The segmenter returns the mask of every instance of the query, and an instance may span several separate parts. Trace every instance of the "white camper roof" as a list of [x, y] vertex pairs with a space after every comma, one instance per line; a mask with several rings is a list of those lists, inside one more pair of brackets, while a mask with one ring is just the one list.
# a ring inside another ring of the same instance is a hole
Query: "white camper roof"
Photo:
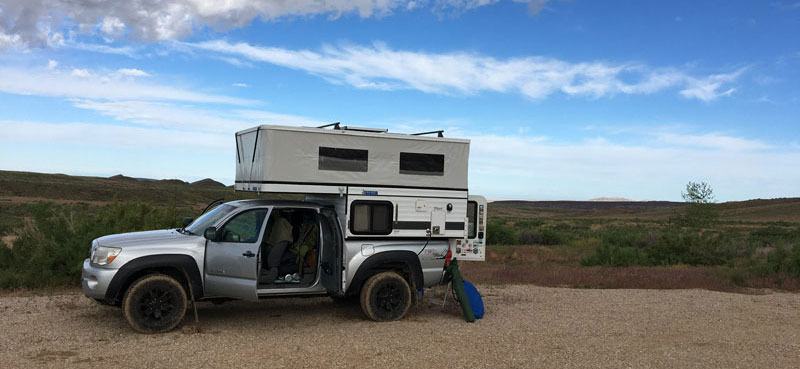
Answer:
[[268, 192], [336, 193], [337, 189], [321, 188], [347, 186], [416, 188], [466, 191], [470, 140], [389, 133], [384, 130], [357, 128], [334, 129], [262, 125], [236, 133], [237, 155], [236, 190]]

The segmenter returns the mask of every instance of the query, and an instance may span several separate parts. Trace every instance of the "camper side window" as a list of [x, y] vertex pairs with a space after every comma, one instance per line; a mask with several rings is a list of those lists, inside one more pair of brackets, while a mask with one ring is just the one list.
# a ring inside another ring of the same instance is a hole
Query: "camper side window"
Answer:
[[393, 203], [386, 201], [355, 201], [351, 204], [350, 227], [351, 233], [362, 235], [388, 235], [392, 230], [392, 221]]
[[324, 147], [319, 147], [319, 155], [318, 170], [367, 172], [368, 168], [368, 150], [352, 149]]
[[440, 154], [410, 153], [402, 152], [400, 154], [399, 169], [400, 174], [425, 175], [444, 175], [444, 155]]

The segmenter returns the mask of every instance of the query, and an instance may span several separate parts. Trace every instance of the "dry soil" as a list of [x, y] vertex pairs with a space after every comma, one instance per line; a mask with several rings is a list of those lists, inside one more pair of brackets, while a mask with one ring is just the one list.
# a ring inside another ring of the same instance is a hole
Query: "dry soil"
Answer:
[[800, 368], [800, 293], [750, 295], [692, 290], [586, 290], [525, 286], [480, 286], [487, 308], [486, 318], [470, 324], [464, 322], [456, 305], [450, 300], [444, 311], [431, 304], [442, 300], [428, 292], [424, 301], [401, 322], [377, 323], [364, 320], [357, 304], [333, 303], [329, 298], [267, 300], [260, 303], [234, 302], [222, 305], [199, 303], [200, 325], [196, 330], [189, 314], [182, 328], [163, 335], [141, 335], [129, 329], [118, 308], [100, 306], [74, 291], [43, 295], [7, 294], [0, 297], [0, 362], [3, 368], [33, 367], [220, 368], [258, 367], [267, 368], [348, 368], [367, 367], [390, 368], [652, 368]]

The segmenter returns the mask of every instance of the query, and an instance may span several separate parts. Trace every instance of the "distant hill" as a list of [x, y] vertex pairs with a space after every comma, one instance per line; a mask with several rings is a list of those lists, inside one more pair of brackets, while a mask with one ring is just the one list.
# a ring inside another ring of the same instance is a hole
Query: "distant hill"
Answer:
[[72, 176], [61, 174], [49, 174], [29, 172], [0, 171], [0, 202], [22, 203], [37, 201], [50, 201], [62, 203], [84, 203], [101, 204], [116, 201], [134, 201], [165, 205], [171, 202], [180, 207], [188, 206], [202, 209], [209, 201], [220, 198], [231, 200], [266, 196], [243, 192], [236, 192], [231, 188], [209, 179], [199, 181], [194, 184], [175, 179], [158, 180], [133, 178], [121, 174], [106, 178], [100, 177]]
[[[686, 204], [682, 202], [656, 201], [503, 201], [494, 201], [489, 204], [489, 217], [529, 218], [534, 217], [608, 218], [619, 219], [646, 219], [663, 221], [680, 216]], [[776, 199], [760, 199], [722, 203], [716, 204], [721, 213], [721, 221], [766, 222], [787, 222], [800, 223], [800, 198], [778, 198]]]
[[617, 201], [609, 199], [610, 200], [596, 201], [520, 201], [516, 200], [491, 202], [492, 204], [522, 207], [529, 207], [544, 208], [571, 211], [592, 211], [614, 209], [637, 210], [644, 210], [667, 207], [682, 206], [686, 204], [680, 202], [658, 201]]
[[197, 181], [191, 183], [191, 185], [196, 186], [217, 187], [226, 187], [225, 185], [219, 182], [209, 178], [205, 178], [205, 179]]
[[[298, 199], [302, 196], [289, 195], [260, 194], [245, 192], [235, 192], [232, 187], [210, 179], [204, 179], [190, 184], [181, 180], [158, 180], [127, 177], [121, 174], [108, 178], [9, 171], [0, 171], [0, 214], [14, 210], [5, 206], [40, 201], [50, 201], [60, 203], [106, 204], [115, 201], [135, 201], [162, 205], [173, 204], [177, 207], [189, 207], [201, 209], [212, 200], [220, 198], [231, 200], [250, 198], [285, 198]], [[680, 215], [686, 203], [663, 201], [619, 201], [608, 199], [604, 201], [494, 201], [489, 204], [489, 217], [525, 218], [538, 217], [594, 218], [666, 220]], [[761, 199], [717, 204], [721, 212], [721, 220], [752, 222], [800, 222], [800, 198], [782, 198], [778, 199]]]
[[120, 174], [109, 177], [107, 178], [111, 180], [122, 181], [137, 181], [142, 180], [144, 179], [139, 179], [122, 175], [123, 174]]

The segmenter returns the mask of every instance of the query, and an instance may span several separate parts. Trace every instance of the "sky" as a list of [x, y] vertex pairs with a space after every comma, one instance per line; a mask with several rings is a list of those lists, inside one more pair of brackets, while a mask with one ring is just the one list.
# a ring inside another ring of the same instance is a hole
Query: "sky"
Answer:
[[75, 0], [0, 0], [0, 169], [96, 176], [124, 175], [148, 178], [176, 178], [192, 181], [208, 177], [232, 185], [235, 172], [234, 132], [261, 124], [311, 126], [334, 122], [407, 133], [445, 129], [445, 136], [471, 139], [469, 191], [493, 199], [582, 200], [616, 196], [636, 200], [679, 200], [687, 181], [710, 183], [718, 201], [800, 196], [800, 1], [698, 0], [691, 1], [489, 0], [306, 0], [284, 1], [143, 0], [117, 1]]

